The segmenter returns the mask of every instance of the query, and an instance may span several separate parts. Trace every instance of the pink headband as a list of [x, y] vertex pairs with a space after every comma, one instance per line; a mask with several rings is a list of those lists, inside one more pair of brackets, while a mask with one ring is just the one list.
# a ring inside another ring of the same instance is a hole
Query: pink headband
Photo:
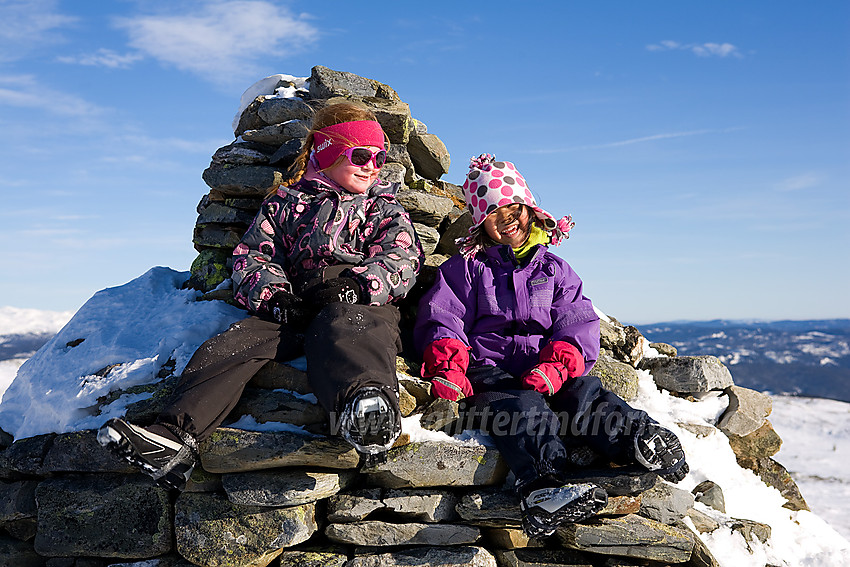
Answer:
[[320, 169], [324, 170], [332, 165], [348, 147], [361, 146], [372, 146], [383, 148], [385, 139], [384, 132], [378, 122], [371, 120], [361, 120], [340, 123], [326, 127], [314, 133], [314, 154]]

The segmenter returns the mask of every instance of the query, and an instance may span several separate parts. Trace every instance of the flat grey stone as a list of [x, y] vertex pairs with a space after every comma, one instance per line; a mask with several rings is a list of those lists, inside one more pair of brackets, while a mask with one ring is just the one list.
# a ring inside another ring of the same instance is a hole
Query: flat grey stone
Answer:
[[557, 539], [566, 547], [595, 553], [648, 559], [654, 561], [678, 563], [688, 561], [694, 546], [694, 534], [636, 515], [628, 515], [617, 518], [602, 518], [590, 524], [574, 524], [563, 526], [556, 532]]
[[199, 224], [194, 227], [193, 234], [193, 242], [197, 249], [210, 248], [218, 248], [232, 251], [238, 244], [245, 231], [245, 227], [240, 227], [211, 223], [209, 224]]
[[353, 469], [359, 465], [359, 456], [353, 447], [341, 439], [282, 431], [253, 432], [229, 428], [219, 428], [199, 447], [203, 469], [215, 473], [229, 473], [285, 467], [307, 466], [320, 468], [341, 469]]
[[309, 122], [298, 120], [293, 120], [283, 123], [273, 124], [254, 130], [248, 130], [242, 133], [242, 138], [247, 141], [276, 146], [284, 144], [292, 140], [299, 140], [299, 144], [308, 134], [310, 125]]
[[765, 543], [771, 538], [772, 529], [770, 525], [746, 519], [734, 519], [729, 527], [733, 530], [739, 532], [747, 542], [753, 543], [758, 539], [761, 543]]
[[521, 513], [519, 507], [519, 502], [516, 495], [511, 492], [500, 490], [477, 490], [463, 495], [456, 507], [457, 514], [464, 520], [475, 525], [499, 528], [504, 527], [521, 527]]
[[172, 548], [171, 507], [167, 491], [157, 486], [146, 475], [97, 475], [51, 479], [41, 482], [36, 490], [36, 500], [38, 504], [38, 525], [34, 548], [38, 553], [48, 556], [70, 556], [124, 558], [152, 557], [168, 553]]
[[268, 361], [257, 373], [248, 384], [251, 386], [268, 389], [280, 389], [289, 390], [299, 394], [312, 394], [312, 389], [309, 383], [306, 372], [288, 364]]
[[372, 110], [391, 143], [391, 148], [393, 145], [404, 146], [409, 142], [410, 135], [412, 128], [409, 105], [398, 100], [391, 100], [375, 98], [367, 98], [363, 102]]
[[646, 358], [641, 361], [639, 368], [650, 371], [659, 387], [675, 392], [686, 393], [702, 393], [714, 390], [721, 390], [734, 385], [732, 377], [727, 367], [717, 357], [706, 355], [701, 356], [685, 356], [673, 358], [663, 357]]
[[255, 165], [251, 166], [236, 166], [230, 167], [212, 166], [203, 171], [202, 178], [210, 188], [218, 191], [227, 196], [242, 197], [265, 197], [271, 189], [281, 184], [284, 179], [283, 173], [278, 169], [267, 166]]
[[328, 525], [324, 534], [332, 541], [340, 543], [369, 546], [422, 545], [434, 546], [457, 545], [473, 543], [480, 537], [480, 531], [476, 528], [470, 526], [450, 524], [405, 523], [400, 524], [378, 521], [364, 521], [358, 522]]
[[381, 168], [379, 175], [379, 179], [387, 182], [388, 183], [397, 183], [403, 185], [407, 174], [407, 169], [403, 164], [389, 161]]
[[434, 228], [421, 223], [413, 222], [413, 226], [422, 246], [423, 250], [426, 255], [432, 254], [435, 250], [440, 239], [440, 233]]
[[383, 497], [384, 504], [389, 511], [398, 516], [407, 520], [430, 523], [441, 522], [449, 522], [458, 517], [454, 509], [459, 499], [452, 493], [444, 490], [426, 489], [389, 489]]
[[197, 208], [199, 215], [196, 224], [218, 223], [223, 224], [249, 226], [256, 214], [256, 211], [249, 211], [225, 205], [223, 202], [218, 202], [207, 200], [206, 195]]
[[341, 523], [359, 521], [364, 519], [377, 510], [384, 510], [386, 506], [381, 498], [382, 494], [382, 488], [372, 488], [354, 491], [350, 493], [334, 495], [328, 499], [327, 508], [327, 519], [333, 523]]
[[454, 546], [452, 547], [435, 547], [413, 548], [387, 553], [357, 556], [350, 560], [345, 567], [411, 567], [415, 566], [444, 567], [497, 567], [496, 559], [491, 553], [482, 547], [464, 546]]
[[495, 551], [500, 567], [594, 567], [599, 558], [587, 553], [570, 549], [517, 549], [508, 551]]
[[617, 395], [627, 401], [634, 399], [637, 395], [639, 379], [638, 375], [634, 367], [621, 361], [616, 360], [611, 356], [601, 352], [595, 365], [590, 371], [591, 375], [599, 377], [604, 387]]
[[732, 434], [740, 436], [745, 436], [757, 430], [764, 425], [765, 420], [770, 414], [772, 410], [772, 401], [769, 395], [753, 390], [737, 386], [729, 386], [724, 392], [729, 396], [729, 405], [719, 421], [717, 427], [727, 434]]
[[707, 480], [698, 484], [692, 491], [696, 501], [706, 505], [722, 513], [726, 514], [725, 501], [722, 489], [719, 485], [709, 480]]
[[478, 445], [468, 445], [450, 442], [439, 442], [429, 441], [413, 443], [389, 450], [387, 462], [363, 468], [362, 472], [370, 484], [391, 488], [406, 488], [452, 486], [475, 486], [499, 484], [504, 480], [507, 472], [506, 466], [497, 449]]
[[264, 165], [268, 164], [270, 155], [267, 151], [273, 151], [273, 148], [260, 144], [244, 142], [235, 142], [229, 145], [219, 148], [212, 156], [211, 163], [218, 165]]
[[449, 171], [451, 160], [450, 156], [443, 142], [436, 136], [430, 133], [420, 134], [415, 132], [411, 133], [407, 148], [414, 165], [416, 172], [427, 179], [436, 180]]
[[300, 98], [296, 97], [267, 97], [262, 100], [258, 106], [257, 111], [258, 116], [267, 124], [278, 124], [287, 122], [293, 120], [298, 120], [310, 122], [314, 114], [312, 108]]
[[343, 567], [347, 564], [348, 558], [346, 554], [327, 551], [308, 551], [284, 550], [279, 557], [281, 567]]
[[688, 510], [687, 515], [691, 520], [699, 533], [708, 533], [713, 531], [720, 527], [720, 524], [710, 516], [702, 512], [695, 509]]
[[95, 429], [61, 434], [55, 437], [43, 461], [43, 472], [51, 474], [70, 472], [107, 472], [134, 473], [138, 471], [125, 461], [106, 449], [97, 442]]
[[[444, 430], [449, 427], [457, 421], [459, 417], [459, 407], [458, 402], [442, 398], [436, 398], [424, 409], [420, 418], [420, 424], [425, 429], [436, 431]], [[459, 434], [463, 431], [452, 430], [450, 434]]]
[[471, 214], [468, 211], [455, 208], [449, 213], [448, 217], [450, 223], [441, 234], [440, 241], [435, 252], [448, 256], [456, 255], [459, 251], [456, 243], [456, 239], [464, 237], [468, 235], [468, 230], [472, 227], [473, 223]]
[[233, 504], [222, 496], [213, 494], [181, 493], [175, 505], [174, 528], [177, 552], [194, 564], [215, 567], [267, 565], [286, 547], [290, 547], [309, 539], [317, 529], [314, 503], [282, 508], [268, 508]]
[[323, 424], [328, 423], [328, 413], [317, 403], [289, 391], [281, 390], [268, 390], [248, 387], [244, 391], [237, 404], [231, 412], [231, 416], [241, 416], [248, 415], [253, 416], [258, 423], [273, 422], [287, 423], [299, 426]]
[[452, 209], [454, 205], [451, 199], [435, 195], [422, 191], [410, 190], [397, 193], [397, 201], [409, 212], [413, 222], [421, 223], [427, 226], [437, 228]]
[[656, 485], [658, 476], [654, 473], [637, 466], [629, 466], [603, 469], [597, 468], [570, 471], [564, 475], [567, 482], [576, 483], [582, 483], [587, 482], [595, 484], [605, 489], [609, 496], [623, 496], [640, 494]]
[[39, 481], [29, 480], [7, 483], [0, 483], [0, 522], [9, 522], [29, 518], [35, 518], [37, 511], [35, 496], [35, 492]]
[[695, 500], [693, 494], [666, 483], [658, 483], [651, 489], [641, 493], [640, 515], [665, 524], [671, 525], [679, 523], [683, 517], [687, 515], [687, 511], [692, 508]]
[[349, 72], [336, 71], [323, 66], [314, 66], [311, 71], [311, 76], [309, 80], [309, 93], [311, 99], [330, 99], [334, 97], [373, 97], [391, 100], [400, 100], [396, 92], [389, 86], [374, 80], [362, 77]]
[[27, 477], [38, 476], [46, 476], [47, 472], [44, 468], [43, 463], [44, 458], [53, 442], [56, 434], [45, 434], [36, 436], [23, 438], [16, 441], [0, 453], [0, 478], [7, 479], [19, 479], [22, 475]]
[[293, 469], [280, 469], [278, 470], [227, 474], [222, 476], [222, 485], [230, 501], [236, 504], [259, 506], [293, 506], [325, 499], [337, 493], [351, 483], [355, 476], [355, 471], [327, 472]]

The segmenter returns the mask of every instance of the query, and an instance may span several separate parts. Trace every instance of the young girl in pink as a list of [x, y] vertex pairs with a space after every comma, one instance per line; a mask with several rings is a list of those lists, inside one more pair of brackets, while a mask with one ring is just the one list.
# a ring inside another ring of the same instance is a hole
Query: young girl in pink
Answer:
[[249, 380], [269, 360], [286, 361], [306, 353], [308, 378], [317, 399], [330, 414], [332, 433], [338, 432], [362, 454], [370, 457], [385, 452], [401, 433], [395, 361], [399, 348], [399, 310], [393, 305], [412, 288], [424, 255], [408, 214], [395, 200], [396, 186], [377, 179], [386, 160], [387, 140], [372, 111], [350, 103], [338, 103], [318, 110], [288, 184], [274, 188], [232, 255], [234, 297], [251, 315], [201, 345], [187, 366], [170, 404], [150, 427], [140, 427], [118, 419], [109, 421], [100, 431], [99, 440], [167, 486], [182, 488], [198, 459], [196, 444], [208, 437], [232, 410]]

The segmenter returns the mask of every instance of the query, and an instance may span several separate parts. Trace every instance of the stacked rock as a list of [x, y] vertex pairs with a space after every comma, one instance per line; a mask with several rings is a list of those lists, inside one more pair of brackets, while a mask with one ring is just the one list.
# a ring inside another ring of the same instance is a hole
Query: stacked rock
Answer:
[[[499, 453], [490, 446], [419, 429], [456, 429], [456, 404], [434, 398], [401, 358], [398, 368], [406, 433], [383, 463], [364, 465], [350, 445], [326, 433], [328, 418], [309, 391], [304, 370], [270, 361], [256, 376], [227, 423], [201, 445], [201, 463], [183, 494], [170, 494], [100, 447], [93, 431], [45, 435], [18, 440], [0, 452], [0, 558], [3, 565], [51, 567], [138, 567], [142, 559], [150, 567], [361, 566], [428, 565], [455, 566], [660, 565], [717, 566], [717, 562], [693, 529], [707, 533], [721, 527], [738, 531], [748, 541], [769, 539], [771, 526], [727, 515], [722, 490], [708, 479], [689, 493], [636, 468], [612, 466], [588, 449], [574, 450], [572, 480], [596, 482], [610, 494], [609, 505], [594, 518], [562, 528], [545, 542], [529, 539], [520, 528], [520, 513], [508, 471]], [[613, 381], [601, 372], [605, 386], [630, 399], [638, 389], [638, 369], [651, 369], [657, 385], [695, 403], [709, 396], [729, 396], [728, 409], [713, 423], [679, 423], [697, 436], [726, 435], [739, 461], [784, 495], [791, 510], [808, 509], [788, 473], [772, 459], [780, 443], [767, 418], [771, 407], [767, 395], [735, 386], [727, 369], [712, 356], [677, 357], [668, 344], [649, 345], [639, 332], [607, 317], [603, 322], [603, 360], [621, 374]], [[174, 381], [168, 377], [156, 385], [155, 396], [129, 406], [127, 417], [142, 423], [156, 416]]]
[[[307, 134], [314, 112], [321, 106], [344, 100], [360, 102], [372, 110], [389, 138], [388, 162], [381, 171], [382, 179], [403, 184], [398, 199], [409, 211], [428, 258], [425, 265], [434, 266], [456, 251], [451, 235], [459, 235], [471, 225], [470, 215], [463, 215], [463, 197], [460, 188], [438, 179], [449, 170], [450, 156], [443, 142], [422, 123], [412, 117], [409, 107], [391, 87], [373, 80], [316, 65], [308, 79], [279, 75], [264, 79], [246, 91], [244, 106], [234, 123], [235, 142], [215, 151], [209, 168], [202, 175], [210, 190], [199, 203], [193, 243], [199, 253], [191, 268], [190, 287], [208, 292], [230, 277], [230, 258], [233, 250], [249, 225], [265, 197], [284, 180]], [[420, 286], [428, 284], [427, 270]]]

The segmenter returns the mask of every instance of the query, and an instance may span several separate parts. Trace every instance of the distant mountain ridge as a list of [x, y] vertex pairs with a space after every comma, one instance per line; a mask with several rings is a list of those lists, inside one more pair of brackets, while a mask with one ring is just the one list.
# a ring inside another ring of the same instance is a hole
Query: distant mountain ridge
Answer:
[[652, 342], [665, 342], [676, 347], [679, 355], [698, 355], [707, 354], [716, 356], [728, 366], [737, 384], [750, 388], [777, 394], [787, 394], [850, 401], [850, 319], [795, 321], [716, 320], [708, 321], [674, 321], [639, 326], [640, 331]]
[[[833, 399], [850, 402], [850, 319], [796, 321], [717, 320], [705, 321], [673, 321], [636, 326], [649, 341], [668, 343], [676, 347], [680, 355], [715, 355], [728, 366], [737, 384], [750, 388], [771, 393]], [[0, 334], [0, 360], [29, 357], [52, 337], [52, 333], [29, 332], [19, 333]]]

